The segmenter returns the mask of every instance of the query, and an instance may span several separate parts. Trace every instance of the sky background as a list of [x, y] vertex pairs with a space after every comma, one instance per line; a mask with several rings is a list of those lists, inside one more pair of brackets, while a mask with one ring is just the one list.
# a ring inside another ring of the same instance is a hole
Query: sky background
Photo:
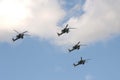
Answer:
[[[0, 80], [119, 80], [120, 69], [120, 62], [119, 64], [120, 58], [120, 25], [119, 20], [120, 22], [120, 15], [119, 17], [120, 10], [119, 6], [120, 2], [119, 0], [113, 1], [115, 0], [99, 0], [101, 1], [95, 0], [55, 0], [0, 0]], [[13, 31], [14, 29], [20, 32], [27, 30], [31, 36], [26, 36], [23, 40], [19, 40], [15, 42], [12, 42], [11, 38], [17, 34]], [[57, 32], [61, 32], [60, 31], [67, 23], [69, 26], [77, 29], [71, 30], [69, 34], [65, 34], [59, 37], [57, 36]], [[87, 46], [84, 46], [79, 50], [74, 51], [69, 54], [68, 49], [72, 47], [75, 44], [79, 41], [84, 44], [87, 44]], [[91, 59], [85, 65], [81, 65], [76, 67], [73, 66], [73, 63], [77, 63], [80, 59], [80, 57], [87, 59]]]

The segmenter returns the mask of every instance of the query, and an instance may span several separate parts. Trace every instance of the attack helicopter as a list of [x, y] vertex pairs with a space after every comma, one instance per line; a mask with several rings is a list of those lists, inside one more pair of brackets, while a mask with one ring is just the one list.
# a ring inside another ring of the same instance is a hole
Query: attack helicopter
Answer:
[[70, 29], [76, 29], [74, 28], [68, 28], [68, 24], [67, 24], [64, 29], [61, 30], [61, 33], [57, 33], [58, 37], [59, 36], [65, 33], [69, 33], [70, 31]]
[[74, 63], [73, 65], [74, 67], [80, 65], [84, 65], [86, 62], [87, 61], [91, 59], [82, 59], [82, 56], [80, 62], [79, 60], [77, 64]]
[[25, 33], [29, 32], [27, 31], [25, 31], [21, 33], [17, 32], [19, 31], [13, 30], [17, 33], [16, 38], [12, 38], [13, 42], [19, 39], [23, 39], [25, 35], [29, 35]]
[[80, 40], [77, 44], [72, 47], [72, 49], [68, 49], [69, 53], [70, 52], [74, 50], [79, 50], [80, 48], [80, 46], [87, 46], [84, 44], [80, 44]]

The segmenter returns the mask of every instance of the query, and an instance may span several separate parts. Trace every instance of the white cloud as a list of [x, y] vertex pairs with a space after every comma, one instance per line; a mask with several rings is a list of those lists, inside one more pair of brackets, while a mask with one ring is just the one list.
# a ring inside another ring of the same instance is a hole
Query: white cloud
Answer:
[[30, 17], [30, 12], [27, 8], [26, 2], [21, 1], [17, 0], [4, 0], [0, 1], [0, 41], [4, 42], [6, 41], [10, 41], [12, 36], [13, 29], [15, 29], [19, 27], [22, 27], [20, 26], [24, 23], [25, 19], [28, 19], [26, 18]]
[[[57, 33], [60, 27], [57, 26], [57, 25], [61, 19], [62, 20], [65, 16], [66, 14], [68, 17], [68, 13], [64, 11], [61, 6], [61, 3], [59, 3], [59, 0], [10, 0], [7, 2], [8, 0], [4, 0], [0, 1], [0, 26], [0, 41], [9, 41], [11, 40], [11, 36], [14, 34], [13, 29], [15, 29], [22, 32], [22, 31], [27, 30], [34, 36], [36, 36], [40, 38], [41, 39], [45, 38], [46, 39], [52, 39], [53, 41], [54, 42], [60, 45], [76, 42], [80, 40], [82, 42], [86, 42], [90, 43], [96, 41], [107, 39], [112, 37], [115, 35], [119, 35], [120, 33], [120, 25], [119, 20], [120, 22], [120, 17], [119, 15], [120, 11], [119, 7], [120, 1], [118, 0], [93, 0], [86, 0], [86, 2], [83, 7], [83, 9], [85, 12], [83, 15], [76, 17], [71, 16], [71, 14], [70, 14], [71, 18], [70, 19], [67, 23], [72, 27], [78, 28], [74, 30], [73, 30], [68, 34], [62, 35], [61, 37], [57, 37], [56, 33]], [[78, 9], [79, 10], [81, 7], [82, 6], [77, 4], [69, 11], [77, 11], [76, 9]], [[68, 3], [62, 2], [62, 4], [66, 4]], [[71, 12], [73, 16], [74, 12]]]
[[56, 36], [57, 28], [56, 26], [59, 20], [63, 17], [65, 13], [64, 10], [62, 10], [58, 2], [58, 0], [9, 0], [9, 3], [8, 0], [4, 0], [1, 2], [0, 3], [2, 6], [0, 6], [0, 22], [1, 20], [0, 27], [0, 33], [1, 33], [0, 37], [0, 41], [8, 41], [12, 39], [8, 36], [12, 36], [10, 34], [14, 33], [12, 29], [15, 29], [22, 32], [22, 31], [27, 30], [34, 36], [37, 36], [41, 38], [54, 38]]
[[[67, 23], [71, 24], [70, 25], [70, 26], [78, 28], [75, 30], [71, 30], [71, 33], [67, 36], [67, 40], [65, 39], [61, 39], [65, 45], [66, 44], [76, 42], [80, 40], [81, 42], [85, 42], [89, 43], [102, 40], [108, 39], [116, 35], [119, 35], [120, 33], [120, 22], [119, 24], [120, 18], [119, 14], [120, 12], [120, 7], [119, 9], [120, 0], [115, 0], [117, 1], [111, 0], [86, 0], [86, 2], [83, 9], [85, 12], [82, 16], [76, 17], [72, 17]], [[64, 38], [66, 38], [65, 36]]]
[[56, 1], [58, 0], [39, 0], [41, 1], [37, 0], [39, 1], [34, 1], [34, 6], [32, 6], [32, 17], [31, 19], [27, 21], [28, 26], [28, 30], [31, 30], [29, 31], [33, 33], [33, 34], [42, 38], [54, 38], [56, 36], [57, 28], [57, 23], [58, 23], [60, 19], [62, 19], [65, 13], [64, 14], [64, 10], [62, 10], [58, 2]]

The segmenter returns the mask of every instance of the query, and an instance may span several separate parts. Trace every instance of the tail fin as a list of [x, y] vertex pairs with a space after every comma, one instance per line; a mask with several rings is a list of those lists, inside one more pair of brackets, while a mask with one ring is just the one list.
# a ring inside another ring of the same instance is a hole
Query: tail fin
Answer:
[[12, 37], [13, 43], [15, 41], [14, 37], [13, 39]]
[[62, 34], [58, 33], [56, 34], [59, 36]]
[[74, 68], [76, 65], [77, 64], [73, 64]]
[[69, 49], [68, 49], [69, 52], [73, 51]]

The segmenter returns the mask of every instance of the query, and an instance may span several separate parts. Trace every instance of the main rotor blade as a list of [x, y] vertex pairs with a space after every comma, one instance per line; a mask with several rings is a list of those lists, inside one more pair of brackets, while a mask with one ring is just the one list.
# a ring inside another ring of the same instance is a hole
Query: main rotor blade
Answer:
[[26, 34], [23, 35], [27, 36], [31, 36], [32, 35]]
[[29, 31], [24, 31], [23, 34], [27, 32]]
[[85, 44], [80, 44], [80, 46], [88, 46]]
[[12, 31], [14, 31], [19, 34], [19, 32], [15, 30]]
[[77, 43], [77, 46], [80, 42], [80, 41]]
[[85, 59], [88, 60], [92, 60], [90, 59]]
[[68, 28], [71, 29], [77, 29], [75, 28]]
[[87, 60], [85, 60], [87, 64], [89, 62], [87, 61], [92, 59], [87, 59], [86, 59]]
[[69, 27], [68, 26], [68, 24], [67, 24], [65, 28]]
[[86, 59], [86, 61], [90, 60], [92, 59]]
[[85, 44], [80, 44], [80, 46], [88, 46]]

